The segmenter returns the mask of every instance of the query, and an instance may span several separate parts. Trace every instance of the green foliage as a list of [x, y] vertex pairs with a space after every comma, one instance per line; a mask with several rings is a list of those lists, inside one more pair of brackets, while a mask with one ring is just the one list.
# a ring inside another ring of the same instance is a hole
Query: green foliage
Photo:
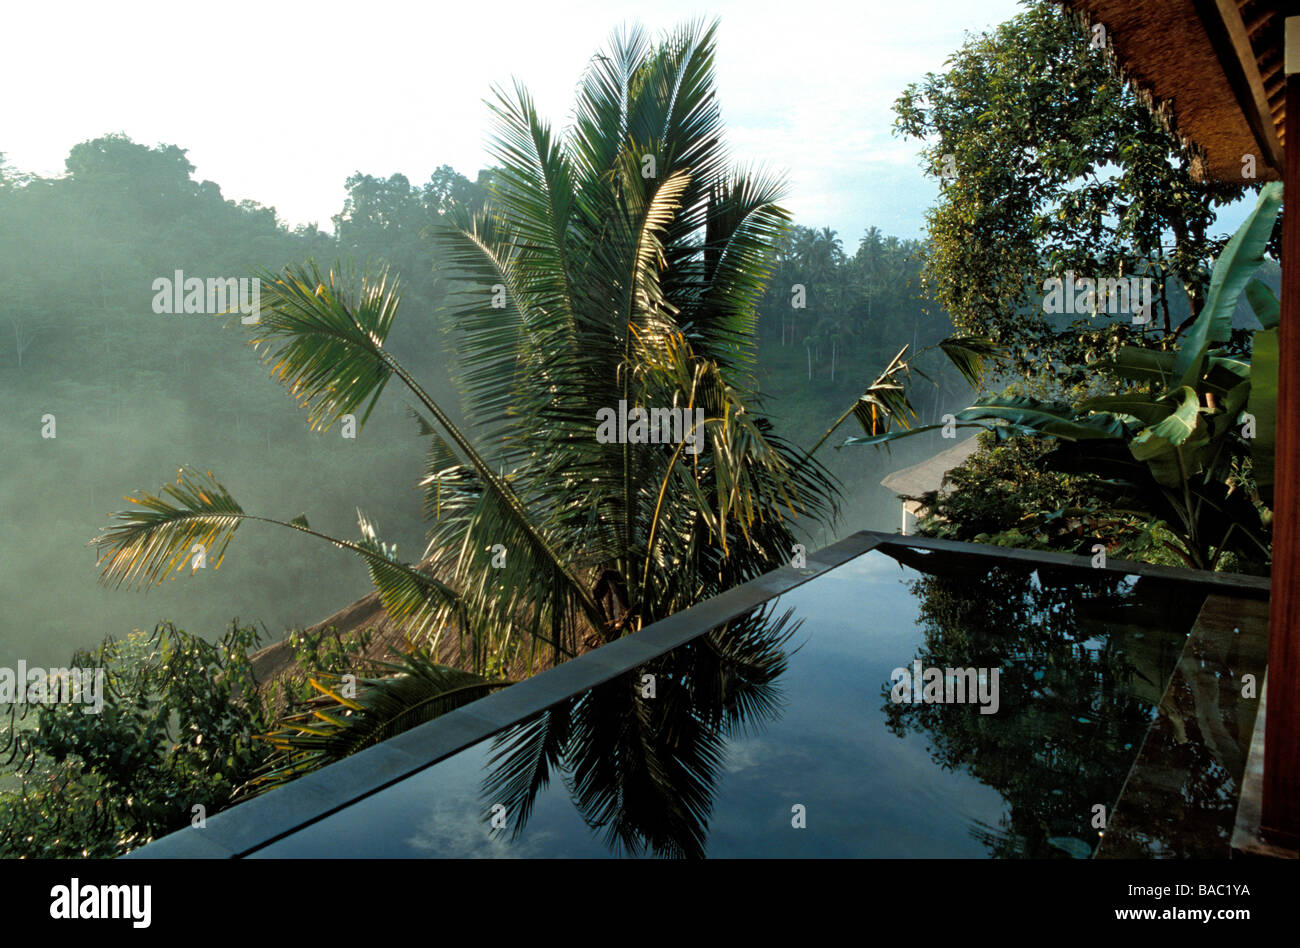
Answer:
[[1090, 37], [1065, 11], [1045, 0], [1030, 0], [1018, 16], [989, 32], [968, 39], [949, 61], [947, 71], [908, 86], [895, 105], [898, 133], [924, 142], [922, 161], [929, 174], [941, 180], [940, 202], [928, 213], [923, 281], [928, 294], [951, 314], [958, 333], [990, 337], [1010, 348], [1009, 368], [1029, 378], [1054, 369], [1066, 386], [1082, 380], [1087, 365], [1061, 349], [1081, 336], [1106, 331], [1082, 322], [1067, 328], [1047, 319], [1039, 308], [1039, 286], [1069, 270], [1085, 275], [1152, 278], [1156, 294], [1150, 333], [1167, 340], [1178, 333], [1181, 315], [1200, 311], [1210, 277], [1203, 263], [1222, 245], [1210, 235], [1216, 208], [1241, 196], [1242, 186], [1196, 181], [1192, 156], [1166, 131], [1130, 87], [1114, 75], [1104, 50], [1091, 48]]
[[255, 629], [234, 623], [215, 645], [162, 622], [150, 636], [139, 631], [74, 655], [69, 666], [105, 670], [104, 706], [99, 714], [86, 714], [83, 706], [66, 704], [26, 705], [22, 716], [12, 714], [0, 742], [13, 773], [0, 793], [0, 854], [11, 857], [113, 857], [190, 824], [197, 804], [204, 807], [208, 816], [230, 804], [235, 793], [269, 757], [269, 748], [253, 739], [271, 723], [255, 684], [247, 654], [259, 639]]
[[364, 262], [376, 267], [386, 266], [394, 273], [403, 274], [403, 296], [408, 306], [423, 312], [432, 312], [446, 292], [445, 280], [435, 264], [431, 266], [432, 251], [428, 229], [443, 217], [458, 219], [482, 208], [487, 196], [484, 172], [477, 185], [444, 164], [421, 186], [412, 185], [405, 175], [395, 174], [386, 179], [357, 172], [346, 180], [347, 195], [342, 211], [332, 218], [339, 250], [359, 264]]
[[1183, 387], [1192, 384], [1201, 374], [1202, 362], [1211, 343], [1227, 343], [1231, 340], [1232, 316], [1239, 298], [1264, 261], [1264, 256], [1281, 209], [1283, 187], [1278, 183], [1271, 183], [1262, 189], [1256, 206], [1216, 259], [1205, 304], [1178, 349], [1174, 369]]
[[300, 711], [303, 705], [319, 695], [310, 680], [356, 672], [366, 664], [363, 657], [368, 651], [374, 638], [374, 629], [360, 629], [343, 633], [331, 626], [327, 628], [290, 630], [284, 641], [293, 654], [289, 667], [262, 686], [267, 705], [272, 710], [277, 721]]
[[[1117, 394], [1086, 399], [1072, 406], [1004, 396], [985, 397], [955, 415], [958, 421], [1007, 433], [1029, 433], [1058, 440], [1062, 445], [1043, 461], [1062, 472], [1095, 474], [1112, 488], [1112, 507], [1139, 511], [1171, 533], [1175, 542], [1165, 544], [1193, 568], [1214, 569], [1227, 554], [1255, 569], [1269, 556], [1262, 499], [1250, 488], [1249, 467], [1272, 457], [1274, 413], [1266, 412], [1263, 427], [1254, 418], [1253, 433], [1245, 433], [1251, 423], [1240, 414], [1251, 400], [1253, 366], [1212, 345], [1232, 342], [1229, 315], [1259, 266], [1281, 204], [1281, 184], [1265, 185], [1257, 204], [1216, 261], [1207, 303], [1176, 350], [1155, 352], [1127, 347], [1097, 366], [1121, 389], [1130, 381], [1138, 384]], [[1261, 330], [1261, 393], [1276, 389], [1272, 330]], [[915, 431], [888, 432], [856, 443], [883, 444]]]
[[[283, 717], [269, 733], [258, 736], [269, 743], [276, 754], [249, 785], [251, 792], [263, 792], [340, 759], [471, 702], [513, 682], [505, 679], [490, 680], [473, 673], [437, 664], [425, 650], [409, 649], [398, 662], [373, 662], [385, 676], [345, 678], [342, 672], [323, 672], [307, 681], [318, 694], [302, 711]], [[347, 694], [350, 685], [360, 689], [355, 700]]]
[[[846, 255], [836, 231], [795, 226], [779, 240], [771, 283], [760, 304], [759, 338], [764, 348], [764, 361], [778, 365], [786, 350], [795, 350], [799, 387], [794, 387], [795, 378], [789, 379], [790, 394], [803, 398], [808, 389], [837, 388], [836, 381], [852, 386], [851, 363], [856, 360], [881, 360], [905, 342], [930, 344], [949, 329], [946, 317], [927, 317], [919, 295], [919, 274], [924, 248], [922, 242], [883, 235], [876, 227], [867, 228], [854, 255]], [[803, 286], [802, 306], [797, 308], [792, 288]], [[847, 375], [841, 367], [851, 365]]]
[[915, 525], [917, 534], [968, 542], [1092, 555], [1095, 543], [1103, 543], [1110, 557], [1179, 566], [1184, 562], [1164, 546], [1175, 538], [1168, 530], [1139, 513], [1114, 508], [1112, 488], [1093, 473], [1072, 474], [1049, 469], [1044, 462], [1053, 448], [1050, 442], [1025, 434], [999, 439], [991, 432], [979, 434], [980, 450], [946, 475], [943, 489], [912, 498], [923, 505], [924, 512]]
[[[274, 732], [279, 781], [497, 688], [501, 670], [533, 667], [544, 647], [553, 663], [705, 599], [788, 560], [794, 539], [787, 518], [821, 520], [833, 511], [834, 486], [817, 461], [777, 437], [756, 409], [755, 313], [771, 272], [772, 249], [787, 226], [780, 183], [766, 174], [728, 167], [713, 80], [715, 26], [693, 23], [653, 44], [639, 28], [615, 35], [609, 55], [595, 58], [580, 86], [574, 127], [555, 136], [522, 87], [496, 95], [490, 200], [466, 227], [444, 219], [431, 229], [439, 259], [456, 287], [446, 313], [460, 356], [460, 385], [470, 424], [459, 424], [387, 347], [399, 299], [388, 278], [300, 265], [270, 276], [254, 341], [319, 429], [356, 412], [364, 426], [383, 387], [394, 378], [407, 389], [430, 453], [423, 481], [433, 525], [424, 559], [404, 563], [359, 513], [360, 543], [313, 530], [304, 515], [287, 522], [247, 515], [214, 478], [185, 469], [166, 499], [145, 493], [102, 534], [104, 579], [158, 581], [204, 539], [222, 548], [240, 522], [258, 519], [325, 540], [362, 557], [389, 616], [430, 651], [408, 654], [402, 675], [372, 682], [356, 701], [329, 690], [344, 711], [310, 710]], [[679, 409], [702, 417], [699, 443], [607, 442], [597, 436], [597, 420], [619, 406]], [[459, 637], [461, 671], [434, 666], [431, 657], [448, 628]], [[373, 219], [359, 198], [348, 211], [353, 218]], [[507, 550], [504, 563], [490, 565], [484, 551]]]
[[[104, 668], [106, 701], [100, 714], [87, 714], [77, 705], [29, 705], [0, 731], [0, 751], [10, 772], [0, 783], [0, 855], [28, 857], [115, 857], [191, 824], [198, 804], [207, 818], [268, 785], [267, 774], [285, 766], [273, 737], [318, 704], [320, 680], [335, 680], [366, 665], [363, 655], [372, 641], [373, 631], [295, 630], [287, 638], [293, 662], [270, 682], [257, 682], [248, 655], [260, 640], [256, 629], [234, 623], [215, 645], [162, 622], [150, 636], [138, 631], [73, 656], [69, 666]], [[392, 680], [362, 680], [364, 686], [392, 687]]]

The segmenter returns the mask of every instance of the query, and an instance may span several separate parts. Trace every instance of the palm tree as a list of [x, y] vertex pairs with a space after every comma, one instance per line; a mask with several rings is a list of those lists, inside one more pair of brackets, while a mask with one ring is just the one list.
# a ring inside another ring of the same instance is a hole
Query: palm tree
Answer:
[[817, 240], [820, 246], [824, 258], [831, 267], [837, 267], [843, 260], [843, 254], [842, 241], [838, 236], [836, 231], [828, 227], [823, 227], [817, 234]]
[[[267, 276], [253, 341], [321, 430], [351, 414], [362, 424], [393, 378], [406, 388], [430, 451], [423, 481], [432, 528], [421, 562], [402, 562], [363, 516], [358, 542], [321, 535], [301, 516], [289, 521], [249, 516], [211, 475], [183, 469], [177, 485], [141, 497], [101, 535], [105, 581], [157, 582], [185, 566], [196, 543], [218, 561], [238, 524], [249, 519], [279, 524], [326, 540], [363, 558], [387, 611], [417, 641], [436, 648], [444, 628], [459, 634], [459, 665], [498, 684], [545, 648], [552, 663], [639, 628], [786, 562], [795, 541], [790, 518], [834, 516], [835, 489], [826, 471], [805, 452], [779, 439], [756, 410], [756, 309], [787, 222], [780, 181], [758, 170], [728, 168], [713, 80], [715, 25], [697, 22], [653, 45], [639, 27], [616, 33], [608, 53], [593, 58], [580, 85], [573, 126], [558, 134], [539, 116], [526, 89], [496, 90], [493, 185], [489, 207], [461, 225], [440, 224], [433, 234], [444, 265], [460, 286], [448, 313], [460, 358], [462, 396], [470, 422], [463, 431], [384, 345], [400, 304], [396, 285], [385, 275], [355, 277], [338, 267], [323, 275], [314, 264]], [[682, 431], [659, 443], [636, 443], [636, 426], [613, 444], [597, 439], [599, 413], [624, 407], [702, 413], [703, 444], [692, 446]], [[387, 702], [345, 701], [322, 686], [335, 704], [313, 731], [373, 726], [377, 736], [422, 720]], [[449, 705], [435, 699], [447, 676], [424, 674], [424, 718]]]
[[882, 250], [882, 236], [878, 227], [872, 226], [865, 231], [856, 255], [856, 260], [861, 270], [861, 279], [866, 291], [867, 307], [867, 320], [871, 319], [872, 305], [879, 280], [879, 266]]

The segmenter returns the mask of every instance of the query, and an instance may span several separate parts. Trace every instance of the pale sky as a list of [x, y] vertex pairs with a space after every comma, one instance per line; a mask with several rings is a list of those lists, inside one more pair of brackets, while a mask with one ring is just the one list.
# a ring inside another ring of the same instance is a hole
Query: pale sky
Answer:
[[213, 179], [228, 199], [252, 199], [274, 208], [291, 225], [316, 221], [326, 228], [343, 203], [345, 179], [356, 170], [382, 177], [399, 171], [420, 185], [438, 165], [448, 164], [472, 179], [487, 160], [484, 142], [491, 126], [484, 102], [493, 84], [522, 80], [553, 125], [567, 124], [575, 86], [588, 60], [622, 22], [639, 22], [656, 33], [696, 16], [720, 17], [716, 84], [733, 157], [786, 171], [791, 189], [786, 204], [801, 224], [833, 227], [851, 253], [868, 224], [903, 237], [921, 236], [922, 216], [938, 191], [919, 171], [916, 144], [893, 136], [891, 105], [906, 84], [942, 67], [967, 32], [982, 32], [1017, 13], [1015, 0], [837, 0], [714, 2], [504, 2], [454, 4], [410, 2], [262, 2], [173, 3], [25, 3], [6, 6], [0, 72], [0, 151], [19, 170], [55, 176], [72, 145], [111, 132], [124, 132], [140, 144], [174, 144], [187, 149], [196, 180]]

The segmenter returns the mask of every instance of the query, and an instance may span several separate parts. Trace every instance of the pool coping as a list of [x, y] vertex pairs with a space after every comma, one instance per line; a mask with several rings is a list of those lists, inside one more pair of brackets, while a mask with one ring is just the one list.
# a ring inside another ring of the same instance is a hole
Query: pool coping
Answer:
[[[131, 852], [120, 858], [241, 858], [411, 776], [528, 717], [629, 671], [884, 544], [957, 552], [1031, 565], [1093, 568], [1089, 557], [861, 530], [806, 557], [805, 566], [779, 568], [613, 642], [494, 693], [266, 793], [212, 815], [199, 827], [186, 827]], [[1233, 589], [1239, 593], [1268, 595], [1268, 578], [1196, 571], [1111, 559], [1100, 569], [1131, 575], [1160, 577]]]
[[[1207, 594], [1172, 671], [1136, 757], [1113, 804], [1094, 858], [1127, 859], [1141, 858], [1228, 859], [1232, 852], [1232, 834], [1238, 807], [1215, 806], [1221, 795], [1240, 804], [1251, 743], [1259, 729], [1257, 721], [1264, 693], [1245, 697], [1245, 675], [1257, 684], [1265, 679], [1268, 636], [1268, 603], [1220, 593]], [[1214, 766], [1189, 766], [1189, 754]], [[1222, 674], [1225, 668], [1234, 669], [1231, 678]], [[1204, 787], [1213, 783], [1212, 795]]]
[[1264, 746], [1266, 727], [1267, 673], [1261, 680], [1258, 702], [1258, 709], [1248, 753], [1231, 843], [1232, 857], [1253, 859], [1268, 858], [1295, 860], [1300, 858], [1300, 849], [1265, 838], [1261, 830], [1264, 765]]

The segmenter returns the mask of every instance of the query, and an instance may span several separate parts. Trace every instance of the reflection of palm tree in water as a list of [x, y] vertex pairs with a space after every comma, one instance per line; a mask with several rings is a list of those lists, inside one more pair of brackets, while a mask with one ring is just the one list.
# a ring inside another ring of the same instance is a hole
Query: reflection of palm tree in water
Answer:
[[603, 830], [603, 842], [617, 852], [691, 858], [704, 857], [714, 790], [724, 759], [728, 739], [761, 726], [779, 712], [781, 694], [777, 680], [788, 664], [785, 645], [800, 623], [790, 623], [792, 610], [773, 620], [764, 606], [656, 659], [516, 725], [496, 738], [483, 787], [485, 810], [502, 804], [512, 823], [511, 839], [522, 837], [537, 796], [557, 771], [579, 811], [592, 830]]

